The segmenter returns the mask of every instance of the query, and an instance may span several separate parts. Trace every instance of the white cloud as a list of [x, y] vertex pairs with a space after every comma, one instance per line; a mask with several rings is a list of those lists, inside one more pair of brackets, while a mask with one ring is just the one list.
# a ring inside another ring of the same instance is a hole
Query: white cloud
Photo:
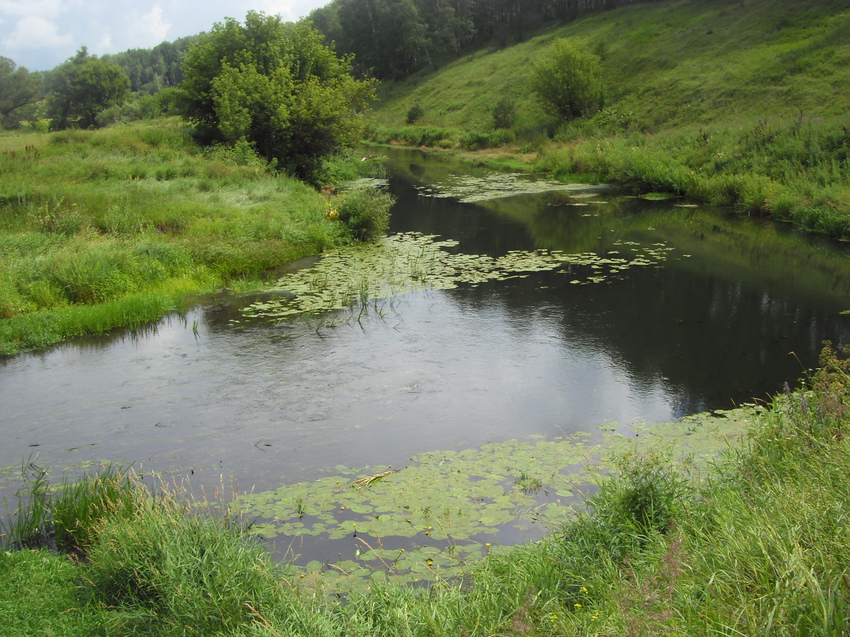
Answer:
[[157, 44], [165, 40], [167, 34], [171, 28], [171, 23], [165, 20], [161, 6], [157, 4], [146, 14], [141, 16], [138, 25], [140, 33], [140, 37], [148, 41], [155, 41]]
[[32, 17], [55, 18], [67, 9], [66, 3], [60, 0], [36, 0], [28, 1], [0, 0], [0, 15], [23, 18]]
[[249, 10], [261, 11], [271, 15], [279, 15], [286, 21], [293, 21], [305, 16], [316, 7], [327, 4], [331, 0], [206, 0], [200, 3], [195, 0], [140, 0], [0, 0], [0, 55], [12, 58], [15, 62], [32, 70], [48, 70], [63, 62], [82, 46], [88, 47], [91, 53], [99, 55], [124, 51], [133, 48], [151, 48], [162, 42], [200, 33], [229, 17], [242, 21]]
[[42, 17], [36, 16], [30, 16], [17, 21], [14, 29], [2, 42], [3, 47], [13, 50], [64, 49], [73, 43], [73, 37], [68, 33], [60, 34], [58, 25]]

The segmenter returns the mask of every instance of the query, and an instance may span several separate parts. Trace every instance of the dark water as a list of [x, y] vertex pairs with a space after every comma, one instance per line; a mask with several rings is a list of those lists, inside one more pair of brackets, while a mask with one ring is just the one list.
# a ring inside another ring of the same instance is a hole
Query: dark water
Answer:
[[580, 206], [565, 194], [523, 195], [479, 205], [419, 196], [413, 185], [444, 179], [449, 172], [476, 172], [482, 169], [442, 164], [416, 153], [393, 153], [390, 162], [391, 188], [397, 198], [391, 231], [420, 231], [458, 240], [460, 252], [500, 255], [510, 250], [544, 248], [605, 253], [624, 241], [669, 245], [671, 257], [659, 268], [632, 268], [615, 281], [575, 286], [565, 274], [545, 273], [472, 287], [411, 294], [395, 300], [390, 314], [321, 330], [308, 323], [262, 323], [236, 328], [228, 322], [249, 299], [210, 300], [182, 317], [174, 316], [149, 329], [77, 342], [0, 362], [0, 466], [16, 466], [35, 453], [39, 464], [57, 470], [98, 460], [121, 460], [142, 468], [185, 474], [204, 485], [234, 476], [243, 489], [264, 489], [324, 475], [334, 466], [404, 465], [411, 455], [424, 451], [473, 447], [492, 441], [595, 430], [600, 423], [655, 422], [769, 396], [815, 363], [824, 339], [840, 344], [850, 341], [847, 318], [838, 313], [850, 307], [847, 253], [840, 246], [799, 236], [785, 228], [746, 219], [731, 222], [720, 213], [602, 194], [609, 203]]

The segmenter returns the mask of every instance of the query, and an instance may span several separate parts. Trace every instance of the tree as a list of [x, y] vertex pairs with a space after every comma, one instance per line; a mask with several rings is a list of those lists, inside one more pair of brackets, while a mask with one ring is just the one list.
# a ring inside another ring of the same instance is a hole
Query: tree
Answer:
[[10, 128], [18, 126], [26, 108], [32, 106], [40, 100], [41, 81], [39, 77], [29, 72], [26, 68], [17, 66], [10, 58], [0, 57], [0, 123], [5, 127]]
[[603, 92], [599, 57], [589, 51], [574, 44], [566, 39], [560, 38], [553, 43], [545, 59], [534, 64], [530, 77], [531, 88], [547, 110], [565, 120], [576, 118], [600, 108]]
[[184, 116], [196, 126], [199, 139], [208, 142], [229, 142], [248, 141], [264, 159], [276, 162], [281, 169], [308, 180], [314, 177], [324, 158], [354, 144], [360, 137], [362, 125], [358, 112], [374, 98], [373, 82], [354, 79], [351, 74], [351, 58], [339, 58], [332, 48], [323, 44], [322, 37], [309, 23], [283, 23], [279, 17], [252, 11], [247, 14], [244, 25], [231, 18], [217, 25], [190, 48], [184, 68]]
[[129, 95], [130, 80], [118, 65], [89, 55], [84, 46], [76, 55], [51, 73], [49, 81], [48, 116], [52, 119], [51, 126], [54, 130], [61, 130], [73, 126], [88, 128], [96, 125], [96, 115], [110, 107], [123, 103]]

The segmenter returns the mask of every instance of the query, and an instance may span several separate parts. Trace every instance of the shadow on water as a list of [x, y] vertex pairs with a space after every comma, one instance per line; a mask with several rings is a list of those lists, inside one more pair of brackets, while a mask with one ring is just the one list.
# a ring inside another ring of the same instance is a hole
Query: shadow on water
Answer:
[[[452, 251], [499, 256], [514, 250], [546, 249], [607, 254], [626, 252], [633, 246], [664, 245], [668, 257], [657, 266], [630, 269], [596, 284], [578, 284], [570, 268], [453, 289], [415, 292], [394, 300], [385, 313], [328, 327], [313, 319], [233, 325], [243, 307], [263, 296], [205, 298], [195, 309], [146, 329], [87, 339], [0, 362], [0, 435], [0, 467], [16, 467], [34, 451], [43, 467], [65, 468], [103, 459], [132, 463], [138, 468], [187, 475], [203, 487], [233, 478], [244, 492], [330, 476], [336, 468], [404, 467], [416, 454], [435, 449], [456, 450], [534, 436], [561, 437], [587, 430], [589, 443], [599, 442], [598, 424], [616, 422], [624, 432], [635, 421], [657, 422], [767, 397], [815, 363], [823, 340], [847, 344], [850, 282], [846, 249], [757, 220], [731, 219], [720, 212], [618, 197], [606, 190], [520, 195], [471, 204], [423, 196], [416, 186], [436, 183], [454, 173], [484, 170], [440, 162], [418, 153], [393, 152], [387, 163], [396, 204], [392, 218], [392, 232], [421, 232], [459, 241]], [[0, 474], [0, 487], [12, 488], [14, 470]], [[522, 540], [524, 532], [504, 530], [504, 541]]]

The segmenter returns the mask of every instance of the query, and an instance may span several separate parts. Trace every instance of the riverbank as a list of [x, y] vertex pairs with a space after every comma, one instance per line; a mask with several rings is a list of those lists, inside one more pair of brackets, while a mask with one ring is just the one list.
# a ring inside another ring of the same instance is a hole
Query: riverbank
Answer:
[[[517, 161], [564, 180], [615, 184], [634, 194], [661, 192], [684, 196], [696, 202], [725, 206], [743, 215], [763, 216], [843, 240], [850, 239], [850, 139], [842, 96], [835, 91], [848, 80], [844, 39], [838, 36], [846, 27], [846, 5], [826, 2], [803, 6], [795, 2], [725, 2], [715, 5], [683, 0], [674, 2], [636, 4], [555, 25], [511, 46], [475, 51], [435, 71], [384, 84], [371, 123], [371, 139], [378, 142], [456, 150], [487, 158], [495, 153], [510, 165]], [[603, 107], [570, 121], [554, 120], [535, 98], [527, 79], [529, 66], [545, 58], [557, 37], [580, 43], [599, 60], [605, 95]]]
[[178, 492], [151, 490], [131, 477], [114, 471], [90, 478], [82, 489], [68, 485], [49, 495], [45, 484], [36, 480], [34, 504], [13, 532], [28, 531], [34, 546], [46, 534], [59, 549], [89, 558], [83, 561], [43, 549], [2, 552], [0, 566], [5, 585], [0, 592], [0, 621], [13, 634], [52, 632], [68, 635], [112, 634], [349, 635], [643, 635], [651, 631], [666, 634], [842, 634], [846, 632], [850, 595], [846, 580], [850, 530], [844, 515], [850, 482], [845, 468], [850, 456], [845, 417], [850, 396], [850, 365], [828, 348], [805, 389], [785, 394], [758, 415], [749, 434], [707, 471], [674, 462], [649, 448], [617, 456], [585, 511], [541, 542], [494, 551], [470, 566], [464, 576], [417, 589], [373, 577], [367, 590], [340, 597], [324, 593], [321, 579], [306, 584], [299, 569], [272, 563], [261, 547], [244, 539], [238, 511], [188, 513]]
[[375, 218], [386, 217], [389, 201], [353, 196], [342, 201], [274, 172], [247, 147], [219, 148], [204, 152], [193, 143], [182, 121], [162, 120], [93, 131], [71, 130], [52, 134], [3, 133], [0, 143], [0, 356], [45, 346], [75, 335], [103, 332], [120, 326], [136, 327], [183, 308], [186, 297], [226, 288], [248, 290], [260, 287], [264, 273], [299, 258], [362, 239], [364, 223], [374, 211]]

